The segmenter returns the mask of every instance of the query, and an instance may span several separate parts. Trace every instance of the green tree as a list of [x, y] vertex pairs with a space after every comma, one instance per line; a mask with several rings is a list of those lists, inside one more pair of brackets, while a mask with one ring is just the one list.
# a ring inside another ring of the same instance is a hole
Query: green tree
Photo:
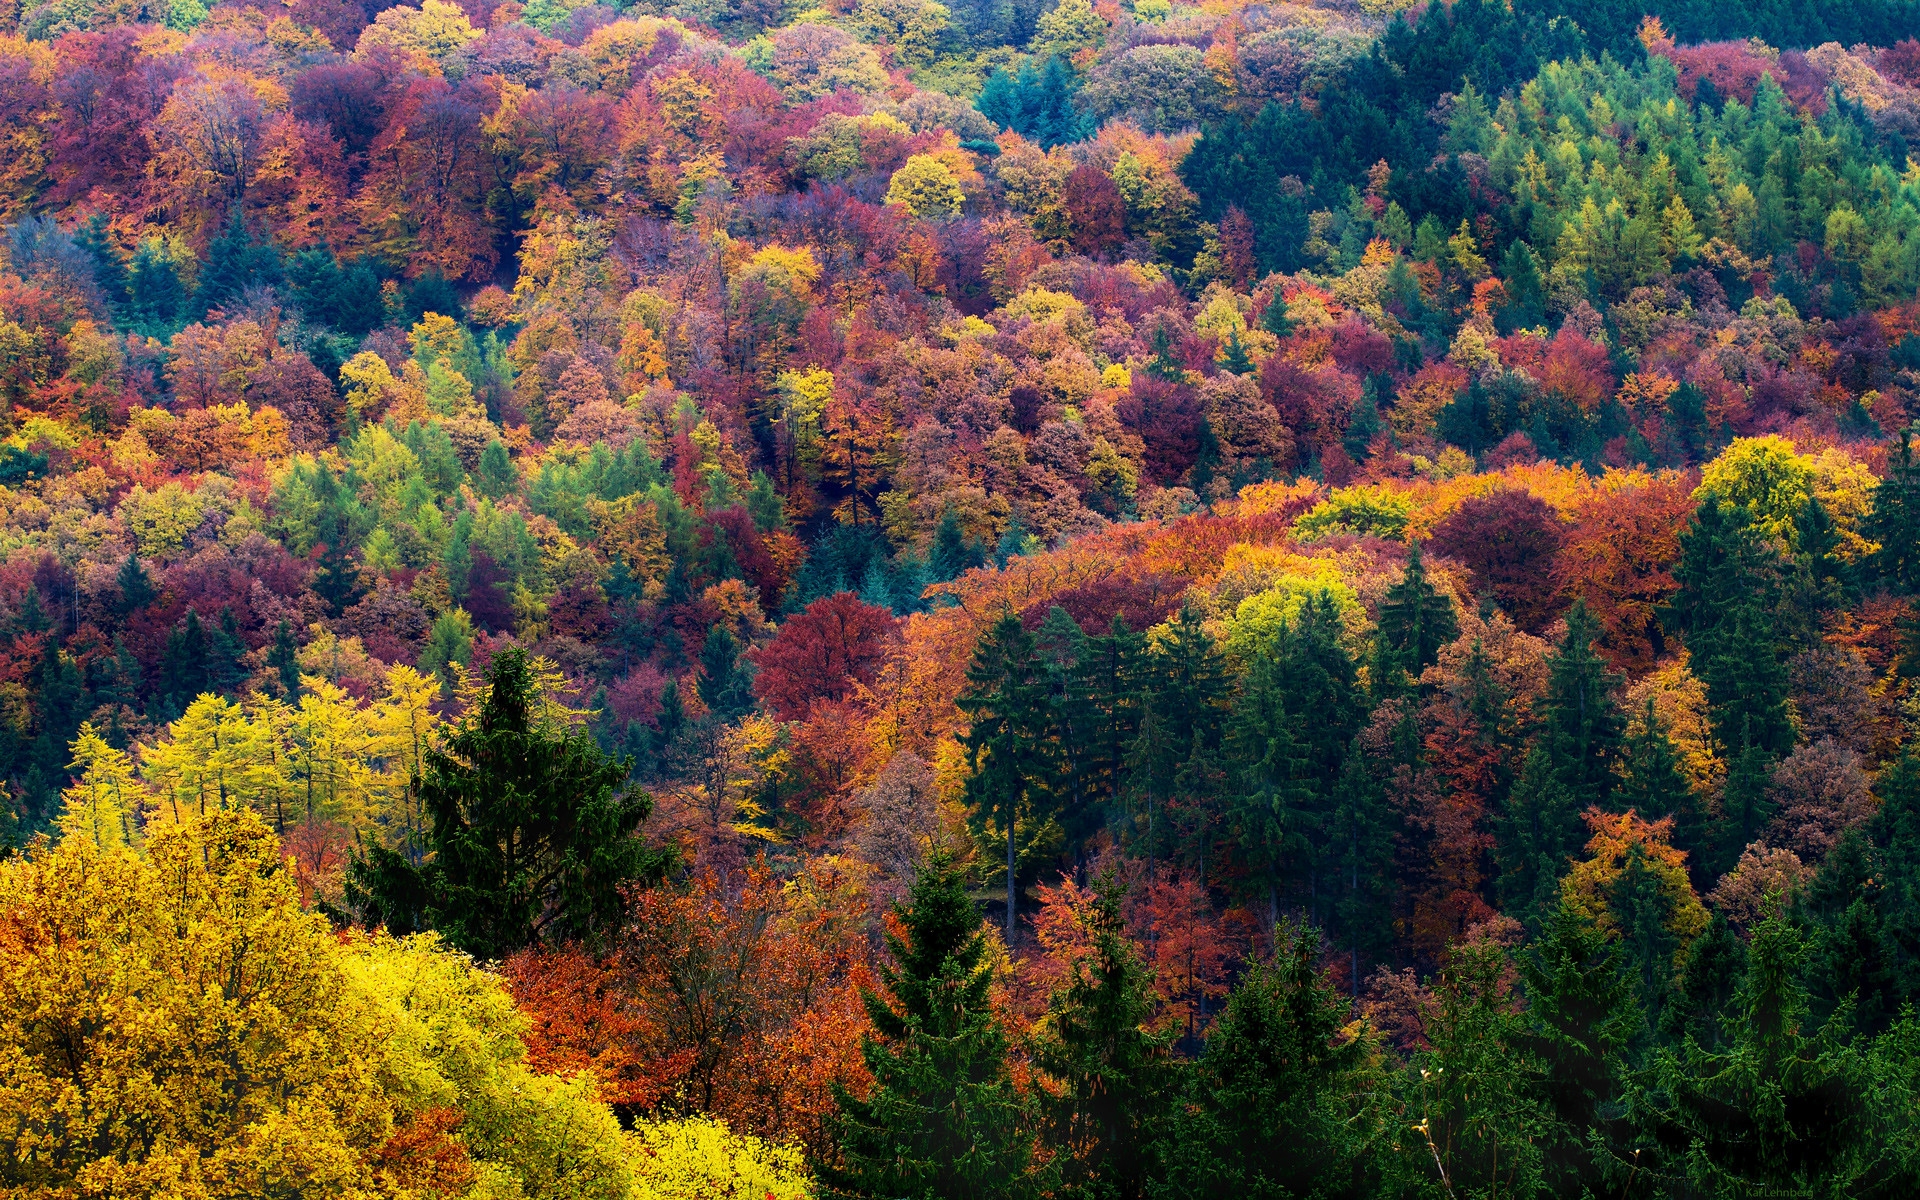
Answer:
[[1575, 800], [1554, 768], [1552, 756], [1545, 746], [1537, 742], [1524, 761], [1520, 777], [1509, 793], [1502, 816], [1496, 824], [1495, 858], [1501, 871], [1496, 888], [1503, 911], [1520, 918], [1530, 929], [1539, 930], [1551, 917], [1558, 905], [1558, 882], [1573, 852], [1582, 844], [1583, 827]]
[[1674, 826], [1669, 844], [1686, 851], [1696, 867], [1703, 847], [1702, 815], [1690, 785], [1680, 770], [1678, 756], [1668, 735], [1656, 716], [1653, 700], [1649, 697], [1636, 727], [1625, 737], [1620, 758], [1623, 768], [1615, 798], [1616, 806], [1636, 812], [1649, 822], [1671, 817]]
[[717, 719], [730, 722], [750, 711], [753, 705], [752, 674], [743, 663], [736, 640], [726, 626], [716, 624], [709, 632], [700, 654], [700, 672], [696, 681], [700, 699]]
[[1920, 463], [1915, 462], [1911, 445], [1912, 429], [1902, 429], [1898, 454], [1892, 457], [1885, 477], [1874, 490], [1872, 506], [1862, 534], [1880, 546], [1872, 561], [1873, 570], [1898, 591], [1905, 593], [1920, 591]]
[[1631, 985], [1620, 969], [1620, 956], [1605, 934], [1572, 906], [1561, 903], [1541, 937], [1518, 962], [1527, 997], [1528, 1029], [1518, 1041], [1543, 1066], [1543, 1091], [1555, 1121], [1545, 1148], [1546, 1181], [1553, 1195], [1618, 1194], [1620, 1185], [1602, 1168], [1609, 1156], [1594, 1153], [1594, 1143], [1606, 1146], [1629, 1136], [1621, 1096], [1626, 1067], [1625, 1051], [1642, 1024]]
[[898, 931], [885, 934], [890, 960], [878, 968], [881, 990], [861, 993], [874, 1032], [863, 1036], [862, 1055], [873, 1084], [862, 1098], [835, 1083], [836, 1116], [831, 1123], [838, 1159], [819, 1163], [819, 1173], [833, 1195], [891, 1200], [1017, 1200], [1035, 1193], [1030, 1176], [1031, 1146], [1027, 1132], [1032, 1109], [1009, 1078], [1008, 1039], [991, 1006], [992, 969], [979, 913], [965, 891], [964, 873], [944, 850], [936, 850], [923, 865], [904, 903], [895, 907]]
[[967, 685], [956, 704], [970, 725], [961, 741], [970, 767], [964, 795], [977, 826], [995, 826], [1004, 833], [1006, 845], [1006, 931], [1009, 944], [1017, 935], [1017, 831], [1023, 821], [1035, 826], [1046, 817], [1053, 802], [1059, 754], [1051, 736], [1054, 727], [1050, 691], [1041, 668], [1034, 637], [1022, 625], [1017, 615], [1008, 610], [981, 637], [966, 673]]
[[1440, 650], [1458, 636], [1458, 623], [1450, 598], [1438, 591], [1428, 579], [1419, 545], [1411, 545], [1402, 580], [1388, 589], [1376, 631], [1371, 683], [1377, 699], [1399, 694], [1409, 689], [1427, 667], [1437, 662]]
[[1555, 774], [1578, 812], [1592, 806], [1609, 807], [1616, 781], [1614, 770], [1619, 754], [1624, 724], [1611, 694], [1619, 680], [1607, 670], [1606, 662], [1592, 647], [1601, 630], [1582, 600], [1568, 610], [1565, 636], [1548, 659], [1548, 687], [1544, 701], [1542, 743], [1547, 747]]
[[659, 879], [671, 862], [671, 854], [650, 847], [636, 833], [653, 806], [647, 793], [627, 787], [631, 764], [606, 757], [592, 737], [547, 704], [525, 651], [511, 647], [493, 660], [479, 705], [454, 729], [444, 748], [427, 751], [419, 799], [432, 823], [429, 860], [418, 867], [393, 850], [375, 846], [352, 864], [349, 900], [369, 919], [401, 932], [429, 926], [478, 959], [497, 959], [544, 939], [595, 938], [620, 919], [622, 888]]
[[1070, 965], [1068, 980], [1054, 992], [1031, 1046], [1034, 1065], [1055, 1085], [1041, 1093], [1040, 1102], [1048, 1142], [1060, 1156], [1062, 1196], [1139, 1200], [1158, 1176], [1164, 1124], [1178, 1075], [1169, 1051], [1172, 1035], [1150, 1029], [1154, 1010], [1153, 979], [1124, 930], [1117, 882], [1109, 874], [1096, 884], [1097, 897], [1088, 918], [1092, 938], [1089, 951]]
[[288, 620], [283, 618], [276, 626], [275, 637], [266, 659], [267, 665], [274, 670], [287, 701], [291, 703], [297, 699], [301, 686], [296, 644], [291, 624]]
[[516, 491], [519, 485], [519, 473], [512, 463], [505, 444], [496, 438], [488, 443], [477, 465], [474, 475], [476, 489], [484, 496], [493, 499], [499, 499]]
[[119, 592], [118, 611], [124, 616], [143, 610], [158, 598], [149, 576], [136, 553], [130, 551], [116, 575], [116, 582]]
[[1378, 1154], [1388, 1127], [1378, 1049], [1370, 1034], [1348, 1029], [1348, 1005], [1318, 968], [1320, 942], [1312, 927], [1279, 925], [1272, 962], [1250, 962], [1208, 1038], [1202, 1057], [1193, 1069], [1187, 1104], [1176, 1120], [1167, 1181], [1158, 1194], [1169, 1197], [1243, 1197], [1259, 1200], [1299, 1197], [1362, 1198], [1384, 1194]]

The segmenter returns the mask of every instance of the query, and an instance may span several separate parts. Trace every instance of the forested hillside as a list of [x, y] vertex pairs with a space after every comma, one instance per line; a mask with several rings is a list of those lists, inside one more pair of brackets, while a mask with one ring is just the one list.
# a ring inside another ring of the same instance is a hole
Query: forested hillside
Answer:
[[1914, 1196], [1920, 1181], [1920, 460], [1920, 0], [1309, 0], [834, 0], [226, 3], [56, 0], [0, 12], [0, 1197], [936, 1198]]

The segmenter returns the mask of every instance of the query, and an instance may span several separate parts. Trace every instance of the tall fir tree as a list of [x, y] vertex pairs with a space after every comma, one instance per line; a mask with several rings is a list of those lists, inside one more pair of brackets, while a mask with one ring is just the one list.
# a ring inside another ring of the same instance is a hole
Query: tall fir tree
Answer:
[[515, 646], [496, 656], [489, 668], [484, 699], [426, 758], [418, 798], [431, 823], [431, 860], [420, 866], [396, 851], [376, 845], [350, 863], [347, 903], [369, 924], [383, 924], [397, 933], [433, 927], [458, 948], [481, 959], [499, 959], [541, 941], [593, 940], [604, 935], [624, 911], [623, 890], [662, 878], [674, 856], [650, 846], [636, 832], [653, 807], [647, 792], [629, 786], [630, 764], [606, 757], [590, 733], [549, 708], [526, 652]]
[[1171, 1034], [1153, 1031], [1154, 1006], [1153, 977], [1126, 934], [1117, 882], [1110, 873], [1095, 884], [1096, 898], [1087, 919], [1091, 942], [1088, 951], [1070, 965], [1067, 981], [1054, 992], [1030, 1048], [1034, 1065], [1052, 1084], [1038, 1095], [1048, 1144], [1059, 1154], [1061, 1195], [1096, 1200], [1140, 1200], [1161, 1175], [1167, 1117], [1180, 1075], [1170, 1052]]
[[1560, 878], [1583, 838], [1581, 811], [1544, 745], [1537, 743], [1526, 758], [1519, 778], [1509, 793], [1502, 816], [1496, 824], [1495, 860], [1501, 869], [1496, 888], [1502, 910], [1537, 932], [1557, 910]]
[[990, 998], [993, 971], [981, 918], [965, 888], [964, 871], [939, 849], [924, 862], [885, 939], [890, 960], [877, 968], [881, 987], [861, 994], [873, 1031], [862, 1038], [862, 1058], [873, 1082], [862, 1098], [835, 1082], [834, 1159], [817, 1164], [830, 1195], [852, 1198], [935, 1200], [1019, 1200], [1033, 1194], [1030, 1105], [1009, 1076], [1009, 1043]]
[[1871, 561], [1873, 572], [1895, 590], [1907, 594], [1920, 590], [1920, 463], [1916, 463], [1911, 445], [1912, 427], [1901, 429], [1899, 451], [1890, 458], [1886, 475], [1872, 493], [1872, 506], [1861, 533], [1879, 546]]
[[955, 703], [970, 724], [961, 741], [970, 767], [964, 794], [977, 828], [995, 828], [1004, 837], [1006, 857], [1006, 936], [1010, 945], [1017, 935], [1018, 832], [1023, 822], [1036, 826], [1048, 814], [1054, 800], [1059, 754], [1052, 736], [1054, 725], [1050, 694], [1033, 637], [1009, 609], [981, 636], [966, 673], [967, 686]]
[[1410, 547], [1403, 579], [1387, 590], [1375, 635], [1375, 649], [1371, 667], [1372, 685], [1376, 700], [1403, 693], [1412, 687], [1424, 670], [1438, 661], [1439, 651], [1458, 636], [1458, 622], [1450, 599], [1433, 586], [1428, 578], [1418, 542]]
[[1548, 659], [1548, 686], [1542, 707], [1544, 728], [1541, 735], [1557, 776], [1579, 812], [1591, 807], [1609, 807], [1616, 781], [1615, 770], [1621, 747], [1623, 724], [1613, 693], [1619, 681], [1593, 647], [1601, 629], [1582, 600], [1568, 610], [1565, 636]]
[[1188, 1101], [1176, 1117], [1167, 1182], [1159, 1194], [1184, 1200], [1227, 1196], [1266, 1200], [1308, 1196], [1359, 1200], [1384, 1193], [1379, 1152], [1389, 1130], [1378, 1048], [1368, 1033], [1348, 1030], [1349, 1005], [1319, 968], [1321, 943], [1312, 927], [1282, 925], [1277, 928], [1272, 962], [1248, 962], [1192, 1071]]

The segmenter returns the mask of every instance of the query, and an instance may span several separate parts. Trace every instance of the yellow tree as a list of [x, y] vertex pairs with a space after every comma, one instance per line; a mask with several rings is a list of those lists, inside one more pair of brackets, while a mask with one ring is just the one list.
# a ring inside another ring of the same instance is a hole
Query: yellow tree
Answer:
[[169, 727], [167, 738], [142, 750], [142, 775], [159, 790], [158, 813], [165, 820], [177, 823], [189, 816], [247, 807], [272, 816], [276, 829], [286, 829], [289, 793], [286, 757], [269, 716], [256, 720], [241, 706], [216, 695], [204, 694], [194, 701], [183, 716]]
[[72, 769], [80, 772], [80, 780], [64, 791], [65, 807], [58, 824], [63, 836], [84, 838], [103, 851], [133, 844], [133, 820], [147, 795], [136, 774], [130, 757], [101, 738], [91, 721], [83, 724], [73, 745]]
[[418, 797], [418, 783], [424, 769], [424, 755], [436, 742], [441, 722], [433, 708], [441, 696], [438, 680], [407, 666], [390, 667], [386, 677], [387, 693], [372, 705], [366, 716], [376, 778], [374, 789], [381, 798], [379, 808], [390, 836], [397, 834], [399, 849], [417, 864], [425, 852], [427, 828]]

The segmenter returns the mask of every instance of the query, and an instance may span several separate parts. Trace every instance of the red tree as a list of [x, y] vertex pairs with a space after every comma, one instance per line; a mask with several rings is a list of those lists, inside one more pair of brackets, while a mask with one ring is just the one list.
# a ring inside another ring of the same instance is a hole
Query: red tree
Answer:
[[801, 720], [815, 700], [842, 701], [853, 695], [856, 684], [871, 684], [898, 634], [898, 622], [887, 609], [864, 603], [850, 592], [840, 592], [817, 600], [783, 624], [773, 642], [751, 654], [759, 668], [754, 691], [779, 720]]

